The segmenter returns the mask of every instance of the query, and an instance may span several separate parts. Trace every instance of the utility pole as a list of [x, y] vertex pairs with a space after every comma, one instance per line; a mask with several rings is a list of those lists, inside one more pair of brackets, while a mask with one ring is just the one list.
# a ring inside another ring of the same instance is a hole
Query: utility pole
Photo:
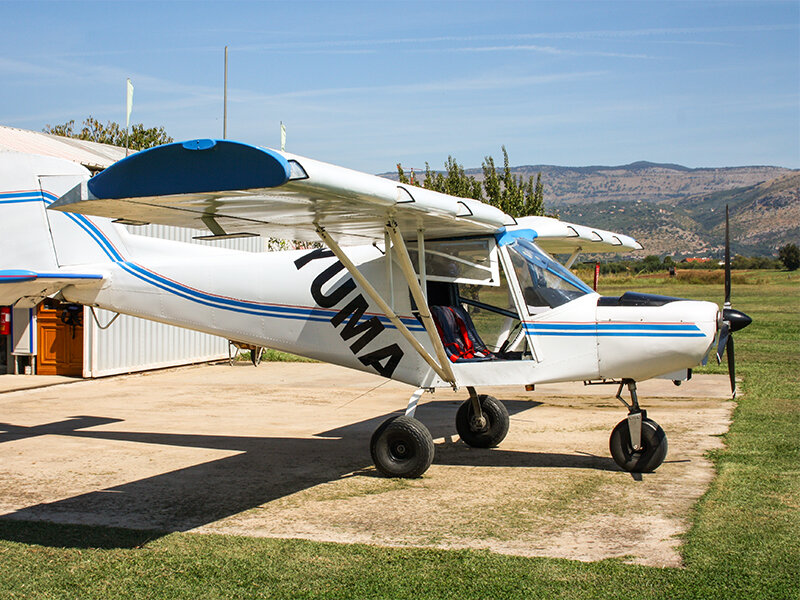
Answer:
[[224, 51], [224, 99], [223, 122], [223, 139], [227, 139], [227, 94], [228, 72], [228, 47], [226, 44]]

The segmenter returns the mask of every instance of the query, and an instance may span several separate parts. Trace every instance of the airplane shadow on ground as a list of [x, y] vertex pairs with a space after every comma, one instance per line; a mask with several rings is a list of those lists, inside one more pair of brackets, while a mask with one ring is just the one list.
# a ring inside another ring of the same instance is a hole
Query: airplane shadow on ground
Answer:
[[[72, 437], [196, 448], [236, 451], [234, 455], [53, 502], [30, 506], [0, 518], [0, 539], [69, 547], [132, 547], [171, 532], [184, 531], [205, 525], [314, 486], [357, 474], [374, 474], [369, 456], [369, 440], [375, 428], [390, 415], [382, 415], [318, 434], [312, 438], [250, 437], [93, 430], [87, 428], [121, 421], [113, 418], [83, 416], [41, 426], [23, 427], [0, 423], [0, 443], [40, 435], [60, 435]], [[436, 445], [435, 465], [502, 467], [550, 467], [619, 470], [611, 459], [581, 454], [542, 453], [496, 449], [483, 450], [448, 441]], [[419, 407], [416, 416], [429, 427], [434, 438], [453, 439], [455, 408], [452, 402], [431, 402]], [[511, 415], [540, 404], [535, 402], [505, 402]], [[74, 527], [76, 523], [102, 527]]]

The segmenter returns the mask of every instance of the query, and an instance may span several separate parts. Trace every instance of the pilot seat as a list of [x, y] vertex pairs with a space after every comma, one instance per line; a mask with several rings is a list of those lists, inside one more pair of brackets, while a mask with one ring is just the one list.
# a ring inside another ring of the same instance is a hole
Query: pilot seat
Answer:
[[430, 310], [446, 353], [451, 362], [479, 362], [498, 359], [486, 346], [480, 338], [467, 311], [462, 306], [438, 305], [430, 305]]

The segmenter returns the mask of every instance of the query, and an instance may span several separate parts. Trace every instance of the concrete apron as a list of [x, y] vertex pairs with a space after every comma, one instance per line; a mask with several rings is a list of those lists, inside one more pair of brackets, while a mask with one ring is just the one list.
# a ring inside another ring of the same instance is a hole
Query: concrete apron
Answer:
[[430, 470], [419, 480], [392, 480], [378, 477], [370, 463], [369, 440], [373, 431], [387, 416], [404, 410], [412, 387], [331, 365], [302, 363], [263, 363], [258, 369], [246, 364], [191, 367], [0, 393], [0, 512], [1, 518], [110, 526], [164, 531], [189, 531], [391, 545], [454, 548], [484, 548], [503, 553], [594, 560], [621, 556], [642, 564], [679, 566], [678, 535], [686, 531], [690, 510], [714, 476], [705, 452], [721, 446], [719, 435], [727, 430], [733, 403], [728, 400], [727, 376], [698, 376], [678, 388], [668, 381], [648, 381], [639, 385], [640, 403], [667, 432], [670, 452], [658, 472], [634, 477], [619, 470], [609, 456], [608, 435], [627, 412], [613, 397], [616, 386], [544, 385], [529, 393], [517, 388], [480, 389], [503, 400], [511, 414], [511, 432], [499, 448], [478, 451], [459, 442], [453, 425], [457, 408], [467, 391], [424, 394], [416, 416], [429, 427], [436, 442], [436, 458]]

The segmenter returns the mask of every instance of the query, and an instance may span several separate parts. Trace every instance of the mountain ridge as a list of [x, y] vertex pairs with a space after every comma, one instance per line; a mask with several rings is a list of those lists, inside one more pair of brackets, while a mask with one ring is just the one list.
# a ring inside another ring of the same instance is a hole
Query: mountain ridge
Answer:
[[[657, 254], [679, 256], [720, 256], [723, 248], [724, 206], [731, 206], [732, 251], [749, 255], [774, 255], [779, 247], [789, 242], [800, 243], [800, 170], [767, 165], [728, 167], [686, 167], [678, 164], [637, 161], [626, 165], [570, 167], [550, 165], [523, 165], [510, 168], [511, 172], [526, 179], [541, 172], [546, 210], [565, 220], [620, 232], [636, 237], [646, 248], [634, 255]], [[483, 179], [482, 168], [471, 168], [464, 171], [479, 180]], [[383, 175], [397, 180], [397, 173]]]

